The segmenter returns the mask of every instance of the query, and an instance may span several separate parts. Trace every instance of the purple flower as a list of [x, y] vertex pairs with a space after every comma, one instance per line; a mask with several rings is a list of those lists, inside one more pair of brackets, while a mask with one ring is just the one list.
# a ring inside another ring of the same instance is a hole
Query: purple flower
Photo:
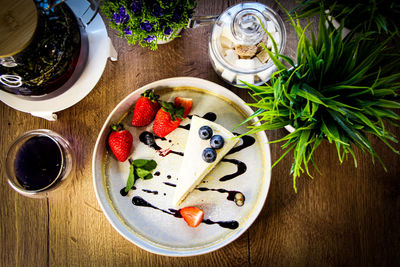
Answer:
[[115, 22], [116, 24], [120, 24], [121, 22], [121, 20], [119, 14], [115, 13], [113, 13], [112, 18]]
[[124, 28], [126, 29], [123, 29], [124, 34], [127, 35], [131, 35], [132, 33], [130, 29], [128, 28]]
[[178, 8], [177, 6], [172, 17], [172, 19], [174, 22], [178, 22], [182, 17], [182, 13], [183, 13], [182, 7], [178, 6]]
[[138, 0], [140, 1], [133, 1], [131, 5], [131, 8], [134, 13], [137, 14], [141, 13], [142, 11], [143, 4], [142, 1]]
[[130, 19], [130, 17], [127, 13], [125, 8], [122, 6], [121, 6], [118, 13], [114, 13], [112, 16], [112, 18], [115, 22], [117, 24], [125, 23], [126, 21]]
[[159, 6], [160, 5], [156, 3], [153, 5], [152, 14], [156, 17], [162, 17], [164, 14], [164, 9]]
[[140, 23], [140, 29], [144, 30], [148, 32], [150, 32], [151, 31], [153, 27], [152, 24], [147, 21], [143, 21], [145, 22]]
[[149, 43], [151, 43], [155, 38], [155, 36], [149, 36], [151, 35], [148, 36], [145, 38], [143, 40]]
[[164, 34], [166, 35], [170, 35], [173, 31], [169, 26], [164, 29]]

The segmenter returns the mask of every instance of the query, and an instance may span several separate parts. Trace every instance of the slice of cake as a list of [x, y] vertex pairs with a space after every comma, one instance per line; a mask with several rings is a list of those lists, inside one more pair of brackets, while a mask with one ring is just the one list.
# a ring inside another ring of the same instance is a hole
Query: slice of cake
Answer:
[[178, 175], [178, 181], [173, 199], [173, 204], [178, 207], [186, 197], [202, 180], [237, 143], [239, 139], [234, 137], [232, 133], [220, 125], [205, 119], [195, 116], [193, 116], [187, 141], [183, 160]]

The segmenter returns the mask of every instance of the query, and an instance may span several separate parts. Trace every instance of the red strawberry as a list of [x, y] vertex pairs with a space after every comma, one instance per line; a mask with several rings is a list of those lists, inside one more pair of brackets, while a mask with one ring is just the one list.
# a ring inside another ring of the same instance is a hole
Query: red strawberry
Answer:
[[108, 143], [114, 155], [119, 161], [123, 162], [127, 159], [130, 154], [130, 151], [132, 147], [132, 144], [133, 138], [130, 132], [122, 129], [122, 125], [115, 125], [111, 127], [113, 131], [109, 136], [108, 141]]
[[189, 226], [192, 227], [197, 227], [202, 221], [204, 216], [204, 212], [200, 209], [195, 207], [186, 207], [179, 210], [181, 215]]
[[175, 105], [179, 107], [183, 107], [184, 109], [184, 113], [183, 118], [186, 118], [189, 113], [191, 110], [193, 104], [193, 100], [189, 98], [176, 97], [174, 103], [175, 101]]
[[160, 106], [158, 102], [159, 95], [154, 94], [154, 90], [146, 90], [137, 101], [135, 107], [133, 117], [131, 123], [134, 126], [140, 127], [142, 126], [146, 126], [152, 122]]
[[181, 122], [184, 111], [184, 107], [176, 107], [173, 103], [169, 102], [162, 102], [162, 108], [157, 112], [153, 126], [153, 130], [156, 135], [160, 137], [164, 137], [171, 132], [177, 128]]

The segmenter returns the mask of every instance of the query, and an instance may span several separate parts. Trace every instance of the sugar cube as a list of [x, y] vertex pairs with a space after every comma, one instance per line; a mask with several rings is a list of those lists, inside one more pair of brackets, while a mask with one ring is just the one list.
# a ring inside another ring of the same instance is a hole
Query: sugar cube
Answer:
[[255, 68], [255, 64], [254, 60], [250, 59], [238, 59], [235, 61], [235, 65], [240, 68], [245, 69], [253, 69]]
[[238, 55], [236, 53], [233, 49], [229, 49], [225, 51], [226, 55], [224, 58], [227, 62], [233, 65], [235, 64], [237, 59], [238, 59]]
[[221, 46], [225, 48], [233, 48], [233, 46], [234, 46], [232, 41], [226, 37], [225, 36], [221, 36], [220, 39]]
[[219, 36], [227, 38], [228, 39], [232, 42], [234, 42], [234, 38], [231, 30], [230, 27], [226, 26], [227, 27], [223, 27], [221, 33], [221, 35]]
[[262, 63], [264, 63], [268, 61], [269, 60], [269, 56], [266, 50], [264, 49], [260, 51], [256, 56], [257, 59]]
[[257, 76], [263, 81], [268, 81], [270, 78], [271, 74], [277, 71], [277, 70], [276, 66], [273, 66], [269, 68], [268, 69], [258, 73]]
[[227, 69], [224, 69], [223, 73], [222, 71], [221, 77], [230, 82], [233, 82], [236, 76], [236, 73], [233, 72]]
[[242, 81], [246, 82], [250, 84], [254, 84], [254, 75], [250, 74], [238, 74], [236, 79], [236, 83], [239, 84], [244, 84], [240, 81]]

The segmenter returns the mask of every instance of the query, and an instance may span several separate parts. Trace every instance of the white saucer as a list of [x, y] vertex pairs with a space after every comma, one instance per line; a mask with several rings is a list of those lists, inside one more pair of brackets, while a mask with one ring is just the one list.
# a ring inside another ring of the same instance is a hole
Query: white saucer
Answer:
[[[87, 34], [89, 46], [89, 52], [87, 61], [81, 75], [75, 83], [67, 90], [53, 97], [44, 98], [40, 97], [32, 97], [20, 96], [0, 91], [0, 101], [13, 108], [20, 111], [29, 113], [34, 116], [40, 117], [54, 122], [58, 116], [54, 113], [70, 107], [82, 100], [96, 85], [103, 73], [108, 58], [116, 62], [117, 58], [117, 53], [113, 46], [111, 41], [107, 34], [106, 27], [99, 13], [97, 14], [91, 23], [85, 28]], [[90, 4], [86, 1], [78, 0], [68, 0], [66, 3], [78, 17], [86, 18], [84, 14]]]

